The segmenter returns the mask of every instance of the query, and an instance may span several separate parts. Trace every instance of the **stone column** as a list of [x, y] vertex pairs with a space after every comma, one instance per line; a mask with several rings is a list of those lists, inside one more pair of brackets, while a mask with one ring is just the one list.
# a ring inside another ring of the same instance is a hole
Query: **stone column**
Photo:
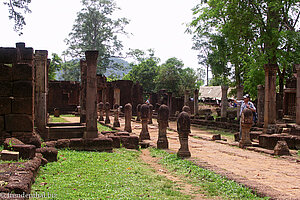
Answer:
[[152, 118], [153, 114], [153, 105], [151, 104], [149, 104], [149, 117], [148, 124], [153, 124]]
[[81, 79], [80, 96], [80, 123], [85, 123], [86, 121], [86, 96], [87, 78], [87, 64], [85, 60], [80, 60], [81, 75]]
[[177, 131], [179, 135], [180, 147], [180, 148], [177, 153], [178, 156], [181, 157], [185, 158], [186, 157], [190, 157], [191, 155], [188, 145], [188, 139], [190, 132], [191, 134], [190, 127], [190, 117], [188, 113], [184, 111], [179, 114], [177, 122]]
[[46, 98], [47, 92], [47, 75], [48, 77], [47, 70], [47, 61], [48, 51], [42, 50], [36, 50], [35, 53], [35, 106], [35, 125], [42, 136], [47, 139], [48, 136], [46, 128], [47, 122], [47, 102]]
[[228, 86], [221, 85], [223, 86], [221, 86], [222, 92], [221, 107], [221, 116], [222, 118], [226, 118], [227, 116], [228, 100], [227, 98]]
[[97, 65], [98, 51], [86, 51], [85, 54], [87, 66], [87, 71], [86, 78], [87, 76], [86, 95], [86, 130], [84, 134], [84, 138], [97, 138], [98, 136], [97, 123], [97, 80], [96, 76], [97, 70]]
[[103, 118], [104, 114], [104, 106], [103, 102], [100, 102], [98, 105], [100, 114], [99, 117], [99, 121], [104, 121], [104, 116]]
[[199, 111], [198, 99], [199, 97], [199, 91], [197, 88], [194, 92], [194, 115], [198, 115]]
[[150, 140], [150, 136], [148, 130], [148, 124], [149, 110], [149, 106], [147, 104], [143, 104], [141, 107], [141, 116], [142, 124], [142, 128], [139, 138], [140, 141], [145, 140]]
[[275, 126], [276, 122], [276, 79], [277, 65], [275, 64], [267, 64], [264, 66], [265, 70], [265, 97], [264, 116], [264, 133], [267, 133], [267, 130], [270, 129]]
[[141, 104], [138, 104], [137, 107], [137, 116], [136, 121], [141, 121]]
[[173, 115], [172, 114], [172, 92], [168, 92], [168, 105], [167, 105], [169, 109], [169, 116]]
[[131, 124], [132, 112], [132, 106], [129, 102], [128, 104], [126, 104], [124, 108], [125, 114], [125, 126], [124, 131], [126, 131], [130, 133], [132, 132]]
[[297, 81], [296, 96], [296, 122], [297, 125], [300, 125], [300, 64], [296, 64], [298, 65], [295, 65], [295, 67], [297, 71]]
[[185, 106], [189, 106], [189, 90], [185, 90], [184, 93], [184, 104]]
[[[240, 85], [239, 84], [236, 88], [237, 92], [237, 100], [241, 101], [242, 99], [243, 101], [243, 93], [244, 87]], [[239, 104], [237, 104], [237, 120], [239, 123], [240, 119], [240, 113], [241, 105]]]
[[168, 106], [167, 106], [163, 104], [163, 105], [160, 106], [158, 112], [158, 118], [157, 118], [159, 130], [158, 135], [157, 148], [160, 149], [168, 149], [167, 129], [168, 125], [169, 114], [169, 110]]
[[257, 94], [258, 99], [257, 108], [258, 120], [257, 125], [260, 127], [262, 127], [264, 123], [264, 112], [265, 96], [265, 90], [263, 85], [259, 85], [257, 86], [258, 92], [258, 96]]
[[109, 114], [110, 110], [110, 106], [109, 102], [106, 102], [105, 105], [106, 118], [105, 119], [105, 124], [110, 124]]
[[116, 104], [114, 106], [114, 118], [113, 127], [120, 127], [119, 116], [119, 106], [120, 105]]
[[252, 126], [253, 122], [253, 114], [251, 110], [247, 108], [243, 110], [241, 117], [241, 121], [242, 135], [241, 139], [239, 143], [239, 147], [242, 148], [249, 147], [247, 146], [252, 146], [252, 143], [250, 139], [250, 130]]
[[119, 88], [115, 88], [114, 91], [114, 101], [115, 99], [114, 103], [120, 105], [120, 89]]

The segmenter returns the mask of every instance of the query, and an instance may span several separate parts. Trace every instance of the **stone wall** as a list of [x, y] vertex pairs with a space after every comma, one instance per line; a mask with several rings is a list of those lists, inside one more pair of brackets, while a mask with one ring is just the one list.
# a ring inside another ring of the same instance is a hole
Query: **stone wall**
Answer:
[[1, 144], [6, 137], [15, 137], [25, 143], [29, 142], [33, 136], [34, 124], [34, 116], [33, 105], [34, 101], [33, 66], [33, 48], [25, 48], [25, 43], [18, 43], [16, 48], [0, 48], [0, 142]]

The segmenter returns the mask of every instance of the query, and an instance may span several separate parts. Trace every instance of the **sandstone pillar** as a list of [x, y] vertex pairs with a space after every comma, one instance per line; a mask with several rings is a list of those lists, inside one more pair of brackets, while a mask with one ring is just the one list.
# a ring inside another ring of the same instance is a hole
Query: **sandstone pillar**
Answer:
[[180, 147], [180, 148], [177, 153], [178, 156], [181, 157], [190, 157], [191, 155], [188, 145], [188, 138], [191, 131], [190, 130], [190, 117], [188, 113], [184, 111], [179, 114], [177, 122], [177, 131], [179, 135]]
[[124, 131], [126, 131], [130, 133], [132, 132], [131, 124], [132, 112], [132, 106], [129, 102], [128, 104], [126, 104], [124, 108], [125, 112], [125, 126]]
[[85, 54], [87, 66], [87, 71], [86, 78], [87, 76], [86, 95], [86, 130], [84, 136], [84, 138], [97, 138], [98, 136], [97, 123], [97, 81], [96, 77], [97, 69], [97, 65], [98, 51], [86, 51]]
[[169, 110], [168, 106], [167, 106], [163, 104], [163, 105], [160, 106], [158, 112], [158, 118], [157, 118], [159, 130], [158, 136], [157, 147], [159, 149], [168, 149], [167, 129], [168, 125], [169, 114]]
[[253, 122], [253, 114], [251, 110], [247, 108], [243, 110], [241, 117], [241, 121], [242, 135], [241, 139], [239, 143], [239, 147], [242, 148], [244, 148], [248, 146], [252, 146], [252, 143], [250, 139], [250, 130], [252, 126]]
[[138, 104], [137, 107], [137, 116], [136, 121], [141, 121], [141, 104]]
[[194, 115], [198, 115], [199, 111], [198, 99], [199, 97], [199, 91], [197, 88], [194, 92]]
[[189, 106], [189, 90], [185, 90], [184, 93], [184, 104], [185, 106]]
[[228, 100], [227, 98], [228, 86], [223, 86], [225, 85], [221, 86], [222, 92], [221, 107], [221, 116], [222, 118], [226, 118], [227, 116]]
[[153, 119], [152, 121], [153, 113], [153, 105], [151, 104], [149, 104], [149, 117], [148, 124], [153, 124]]
[[114, 91], [114, 104], [120, 105], [120, 89], [119, 88], [115, 88]]
[[87, 64], [85, 60], [80, 60], [81, 75], [81, 79], [80, 96], [80, 123], [85, 123], [86, 121], [86, 99], [87, 75]]
[[116, 104], [114, 106], [114, 118], [113, 127], [120, 127], [119, 116], [119, 106], [120, 105]]
[[141, 116], [142, 124], [142, 128], [139, 138], [140, 141], [145, 140], [150, 140], [150, 136], [148, 130], [148, 124], [149, 110], [149, 106], [147, 104], [143, 104], [141, 107]]
[[168, 92], [168, 104], [167, 105], [169, 109], [169, 116], [173, 115], [172, 114], [172, 96], [173, 96], [172, 92]]
[[[242, 99], [243, 101], [243, 93], [244, 87], [240, 85], [236, 87], [237, 93], [237, 100], [241, 101]], [[241, 105], [239, 104], [237, 104], [237, 121], [240, 121], [240, 113]]]
[[265, 97], [264, 116], [264, 133], [267, 133], [267, 130], [270, 129], [275, 126], [276, 122], [276, 77], [277, 67], [279, 67], [275, 64], [267, 64], [264, 66], [265, 70]]
[[109, 114], [110, 110], [110, 106], [109, 102], [106, 102], [105, 105], [106, 118], [105, 119], [105, 124], [110, 124]]
[[47, 75], [48, 77], [47, 70], [47, 61], [48, 51], [40, 50], [36, 50], [38, 51], [35, 51], [35, 100], [35, 125], [40, 133], [44, 138], [47, 138], [48, 136], [46, 128], [47, 122], [47, 102], [46, 98], [47, 94]]
[[265, 96], [265, 90], [263, 85], [258, 85], [257, 87], [258, 91], [257, 100], [258, 98], [257, 108], [258, 120], [257, 125], [260, 127], [262, 127], [264, 123], [264, 112]]
[[297, 71], [297, 81], [296, 96], [296, 124], [299, 125], [300, 125], [300, 64], [297, 64], [295, 67]]
[[104, 121], [104, 116], [103, 118], [104, 114], [104, 106], [103, 102], [101, 102], [98, 104], [99, 112], [99, 121]]

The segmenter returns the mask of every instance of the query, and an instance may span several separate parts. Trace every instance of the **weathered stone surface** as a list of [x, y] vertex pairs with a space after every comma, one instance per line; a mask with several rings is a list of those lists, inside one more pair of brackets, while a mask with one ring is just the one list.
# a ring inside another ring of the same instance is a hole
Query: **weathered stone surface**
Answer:
[[19, 152], [15, 152], [6, 150], [2, 150], [1, 153], [1, 160], [6, 161], [18, 161], [19, 159]]
[[119, 106], [120, 105], [116, 104], [114, 106], [114, 118], [113, 127], [120, 127], [119, 116]]
[[0, 64], [0, 81], [11, 81], [12, 79], [12, 67], [2, 64]]
[[70, 139], [61, 139], [57, 140], [57, 141], [55, 145], [56, 148], [61, 149], [65, 148], [69, 148], [70, 144]]
[[168, 149], [167, 129], [168, 125], [169, 114], [169, 110], [168, 106], [164, 105], [161, 105], [158, 111], [158, 124], [159, 128], [157, 144], [157, 148], [160, 149]]
[[221, 140], [221, 135], [219, 134], [214, 135], [212, 136], [212, 140], [215, 140], [213, 141], [217, 140]]
[[32, 118], [30, 115], [18, 114], [11, 114], [5, 116], [6, 130], [9, 131], [16, 132], [20, 132], [24, 131], [27, 132], [33, 131], [33, 123]]
[[32, 97], [33, 95], [33, 82], [31, 81], [15, 81], [13, 84], [13, 96], [16, 97]]
[[151, 104], [149, 104], [149, 115], [148, 124], [153, 124], [152, 118], [153, 114], [153, 105]]
[[121, 141], [120, 136], [109, 135], [108, 138], [111, 138], [113, 142], [112, 143], [112, 147], [115, 148], [120, 148], [121, 146]]
[[190, 157], [191, 155], [188, 145], [188, 137], [190, 132], [190, 116], [187, 112], [183, 111], [179, 114], [177, 122], [177, 131], [179, 135], [180, 147], [180, 148], [177, 153], [178, 156], [181, 157]]
[[138, 149], [139, 147], [139, 138], [136, 136], [121, 136], [121, 142], [122, 146], [128, 149]]
[[[3, 131], [5, 127], [4, 117], [2, 116], [0, 116], [0, 134], [2, 130]], [[1, 133], [0, 136], [1, 138]]]
[[18, 81], [20, 80], [24, 81], [26, 80], [30, 81], [33, 80], [32, 66], [28, 64], [18, 64], [14, 66], [13, 65], [12, 72], [12, 76], [14, 81]]
[[33, 145], [26, 145], [22, 144], [20, 145], [12, 145], [11, 149], [14, 151], [19, 152], [19, 157], [23, 159], [33, 159], [35, 156], [36, 151], [36, 147]]
[[105, 105], [106, 118], [105, 119], [105, 124], [110, 124], [109, 114], [110, 110], [110, 106], [109, 102], [106, 102]]
[[286, 141], [278, 141], [274, 149], [274, 155], [280, 156], [285, 155], [291, 155]]
[[102, 138], [85, 139], [84, 142], [84, 148], [82, 149], [89, 151], [97, 151], [101, 152], [104, 151], [111, 152], [112, 150], [113, 140], [110, 138], [104, 137], [100, 137]]
[[6, 115], [11, 113], [11, 98], [7, 97], [0, 97], [0, 115]]
[[11, 149], [12, 145], [25, 145], [23, 142], [16, 138], [12, 137], [13, 138], [6, 138], [4, 142], [4, 149], [9, 150]]
[[15, 63], [17, 59], [17, 49], [15, 48], [0, 48], [0, 63], [9, 63], [7, 64]]
[[119, 136], [129, 136], [130, 135], [129, 132], [123, 131], [119, 131], [121, 132], [115, 132], [114, 135]]
[[143, 104], [141, 107], [141, 115], [142, 125], [142, 129], [139, 137], [140, 141], [145, 140], [150, 140], [150, 135], [148, 131], [148, 124], [149, 110], [149, 106], [147, 104]]
[[1, 97], [8, 97], [12, 96], [12, 90], [13, 86], [11, 82], [7, 81], [0, 81], [0, 93]]
[[104, 110], [104, 106], [103, 102], [100, 102], [98, 105], [100, 116], [99, 117], [99, 121], [104, 121], [104, 116], [103, 118]]
[[250, 139], [250, 130], [253, 124], [253, 114], [251, 110], [247, 108], [243, 110], [241, 117], [241, 122], [242, 134], [241, 139], [239, 143], [239, 147], [242, 148], [249, 147], [247, 146], [252, 146], [252, 143]]
[[50, 147], [42, 147], [44, 148], [40, 148], [36, 149], [37, 154], [38, 153], [41, 153], [45, 159], [47, 159], [48, 162], [53, 162], [57, 161], [57, 157], [58, 151], [56, 148]]
[[128, 104], [126, 104], [124, 109], [125, 111], [124, 110], [125, 114], [125, 126], [124, 131], [131, 132], [132, 132], [131, 124], [132, 112], [132, 106], [129, 102]]
[[136, 121], [141, 121], [141, 110], [140, 112], [141, 108], [141, 104], [138, 104], [137, 107], [137, 116]]
[[21, 98], [17, 97], [17, 98], [12, 99], [12, 113], [15, 114], [26, 114], [30, 115], [33, 114], [33, 101], [32, 97], [25, 98]]

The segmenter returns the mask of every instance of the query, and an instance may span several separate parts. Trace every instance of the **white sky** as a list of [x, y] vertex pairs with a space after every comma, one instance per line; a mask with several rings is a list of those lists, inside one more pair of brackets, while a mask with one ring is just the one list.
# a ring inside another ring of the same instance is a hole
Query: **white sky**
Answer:
[[[186, 67], [191, 67], [195, 69], [199, 67], [197, 57], [198, 51], [191, 50], [192, 46], [191, 35], [184, 33], [186, 29], [185, 23], [191, 22], [193, 16], [191, 9], [199, 3], [199, 0], [114, 0], [121, 9], [118, 13], [119, 17], [125, 17], [130, 20], [130, 24], [126, 26], [126, 31], [134, 35], [122, 38], [125, 53], [129, 48], [145, 50], [151, 48], [155, 50], [157, 57], [161, 58], [162, 62], [166, 61], [168, 58], [175, 57], [181, 59], [184, 63]], [[26, 15], [26, 25], [23, 31], [24, 35], [20, 36], [13, 31], [13, 21], [8, 20], [8, 13], [7, 8], [0, 4], [0, 27], [2, 27], [0, 31], [0, 47], [14, 47], [16, 42], [25, 42], [27, 47], [32, 47], [36, 50], [48, 50], [50, 55], [55, 52], [60, 55], [67, 47], [63, 41], [71, 30], [76, 17], [76, 13], [80, 11], [81, 5], [80, 0], [33, 0], [30, 6], [32, 13]]]

